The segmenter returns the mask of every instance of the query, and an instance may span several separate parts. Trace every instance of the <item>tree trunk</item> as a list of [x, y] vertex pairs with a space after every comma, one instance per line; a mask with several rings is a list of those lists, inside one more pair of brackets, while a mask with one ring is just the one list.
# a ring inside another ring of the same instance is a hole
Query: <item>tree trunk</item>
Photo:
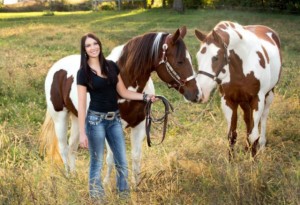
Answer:
[[166, 0], [162, 0], [162, 7], [165, 8], [166, 8]]
[[177, 11], [181, 13], [185, 11], [184, 10], [183, 0], [174, 0], [173, 4], [173, 8], [176, 12]]

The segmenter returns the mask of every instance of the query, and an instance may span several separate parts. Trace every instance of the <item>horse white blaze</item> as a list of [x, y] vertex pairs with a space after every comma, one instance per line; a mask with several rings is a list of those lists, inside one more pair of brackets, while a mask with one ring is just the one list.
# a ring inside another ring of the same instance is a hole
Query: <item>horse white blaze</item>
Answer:
[[[197, 51], [196, 57], [198, 62], [198, 70], [201, 70], [209, 73], [213, 75], [217, 75], [212, 70], [212, 63], [211, 59], [212, 57], [217, 55], [219, 48], [217, 47], [213, 44], [207, 45], [206, 43], [201, 46], [201, 47], [198, 53]], [[216, 87], [217, 83], [212, 79], [205, 75], [199, 74], [197, 76], [197, 83], [199, 87], [200, 93], [201, 98], [203, 103], [207, 102], [209, 98], [211, 91]], [[206, 50], [206, 52], [201, 53], [202, 49]]]

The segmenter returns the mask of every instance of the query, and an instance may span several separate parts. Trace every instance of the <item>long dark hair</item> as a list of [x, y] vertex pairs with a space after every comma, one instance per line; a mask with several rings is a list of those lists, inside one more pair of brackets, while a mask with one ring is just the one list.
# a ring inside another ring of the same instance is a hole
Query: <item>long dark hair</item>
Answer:
[[84, 69], [83, 70], [87, 78], [88, 85], [92, 88], [93, 88], [92, 82], [91, 78], [92, 72], [88, 65], [87, 60], [88, 62], [89, 57], [86, 52], [85, 46], [85, 42], [87, 38], [91, 38], [95, 40], [99, 45], [100, 49], [99, 60], [100, 61], [101, 73], [105, 75], [110, 83], [115, 84], [118, 82], [116, 70], [112, 67], [112, 64], [108, 63], [108, 62], [105, 58], [102, 51], [102, 45], [99, 39], [95, 34], [91, 33], [88, 33], [81, 37], [81, 58], [80, 69]]

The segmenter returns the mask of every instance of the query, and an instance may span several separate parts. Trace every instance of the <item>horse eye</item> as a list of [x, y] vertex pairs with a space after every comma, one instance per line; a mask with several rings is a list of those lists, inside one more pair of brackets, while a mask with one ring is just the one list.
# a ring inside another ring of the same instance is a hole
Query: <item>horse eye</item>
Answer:
[[212, 59], [213, 62], [218, 61], [218, 57], [216, 56], [215, 55]]
[[181, 65], [182, 63], [183, 65], [183, 61], [178, 61], [177, 63]]

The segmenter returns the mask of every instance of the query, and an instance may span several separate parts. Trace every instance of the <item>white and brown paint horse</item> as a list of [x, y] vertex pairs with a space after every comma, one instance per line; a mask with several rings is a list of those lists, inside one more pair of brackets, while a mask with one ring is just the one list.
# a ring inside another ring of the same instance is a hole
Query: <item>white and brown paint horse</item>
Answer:
[[[148, 33], [133, 38], [124, 45], [115, 48], [107, 58], [116, 62], [120, 69], [120, 73], [126, 87], [131, 90], [142, 93], [143, 92], [154, 94], [154, 87], [150, 76], [153, 71], [156, 71], [161, 80], [167, 83], [169, 87], [176, 88], [188, 101], [197, 102], [200, 100], [198, 87], [195, 79], [196, 75], [193, 69], [190, 56], [187, 50], [183, 39], [186, 34], [186, 27], [183, 27], [172, 34], [164, 33], [160, 32], [156, 33]], [[76, 75], [80, 64], [80, 55], [73, 55], [64, 58], [55, 63], [50, 69], [46, 77], [45, 86], [45, 90], [47, 105], [47, 116], [43, 125], [41, 137], [44, 141], [42, 146], [51, 154], [59, 153], [62, 160], [67, 170], [71, 171], [75, 169], [75, 155], [78, 148], [79, 140], [79, 133], [77, 114], [77, 106], [78, 102], [77, 95]], [[142, 147], [142, 143], [145, 136], [145, 115], [144, 111], [145, 103], [141, 101], [131, 101], [120, 99], [119, 106], [123, 127], [131, 127], [131, 142], [133, 183], [139, 183], [140, 166]], [[111, 150], [108, 148], [107, 162], [108, 164], [108, 171], [104, 182], [109, 181], [109, 177], [113, 166], [113, 158]], [[71, 120], [71, 131], [69, 141], [67, 136], [69, 116]], [[58, 147], [55, 142], [56, 138], [58, 141]], [[49, 147], [43, 145], [48, 142]], [[54, 137], [54, 141], [50, 140]], [[56, 151], [57, 146], [59, 151]]]
[[[237, 109], [239, 105], [244, 113], [244, 120], [246, 124], [247, 132], [247, 140], [248, 144], [247, 148], [250, 147], [252, 152], [252, 156], [255, 156], [258, 146], [264, 149], [266, 142], [266, 123], [270, 105], [274, 97], [274, 87], [279, 81], [281, 70], [281, 64], [280, 41], [276, 32], [266, 26], [258, 25], [243, 26], [229, 21], [222, 21], [216, 25], [212, 31], [207, 35], [195, 29], [196, 36], [201, 42], [201, 47], [197, 54], [198, 67], [199, 71], [197, 78], [199, 84], [202, 103], [207, 101], [213, 88], [219, 85], [219, 89], [221, 94], [221, 103], [223, 112], [228, 123], [228, 138], [230, 145], [230, 154], [232, 154], [233, 147], [236, 142], [237, 135], [236, 131], [237, 125]], [[259, 122], [261, 127], [261, 130], [259, 134]]]

